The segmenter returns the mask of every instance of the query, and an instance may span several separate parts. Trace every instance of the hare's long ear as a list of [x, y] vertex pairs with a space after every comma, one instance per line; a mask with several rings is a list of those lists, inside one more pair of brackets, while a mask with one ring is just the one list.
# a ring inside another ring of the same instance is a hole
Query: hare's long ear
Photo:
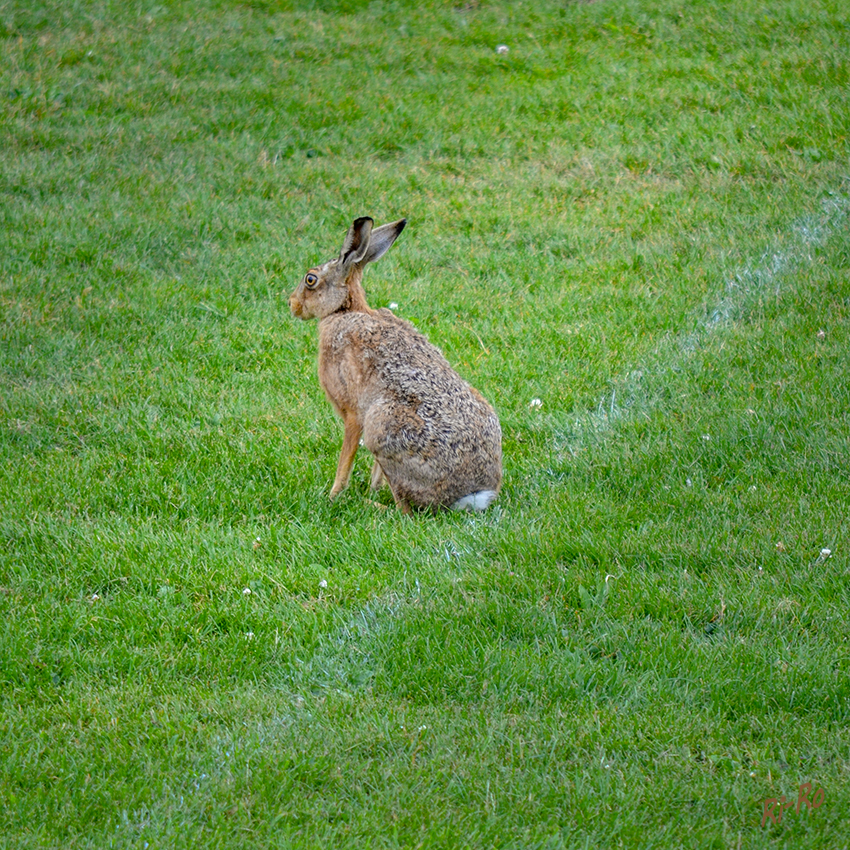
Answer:
[[377, 260], [389, 249], [400, 234], [406, 225], [406, 219], [402, 219], [393, 223], [383, 225], [372, 231], [371, 236], [367, 250], [361, 261], [364, 264]]
[[361, 262], [369, 248], [370, 242], [370, 234], [372, 233], [373, 219], [369, 217], [360, 217], [353, 222], [348, 232], [339, 256], [339, 261], [343, 267]]

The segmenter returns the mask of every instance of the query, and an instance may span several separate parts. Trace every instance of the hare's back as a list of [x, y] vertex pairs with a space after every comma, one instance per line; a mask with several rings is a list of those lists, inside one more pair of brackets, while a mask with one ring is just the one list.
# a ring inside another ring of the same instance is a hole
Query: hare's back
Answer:
[[410, 324], [387, 310], [380, 310], [373, 313], [349, 312], [327, 317], [321, 324], [322, 348], [328, 360], [338, 364], [357, 364], [361, 380], [423, 402], [434, 401], [449, 394], [467, 394], [471, 392], [469, 385], [456, 373], [440, 350]]
[[383, 384], [406, 398], [415, 399], [421, 404], [438, 403], [443, 406], [459, 400], [461, 396], [481, 398], [455, 371], [440, 350], [408, 323], [397, 319], [383, 328], [376, 364]]

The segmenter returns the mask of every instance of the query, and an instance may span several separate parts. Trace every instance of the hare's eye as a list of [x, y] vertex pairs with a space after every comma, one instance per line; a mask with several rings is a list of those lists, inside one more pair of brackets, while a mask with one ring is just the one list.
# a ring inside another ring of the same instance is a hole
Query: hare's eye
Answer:
[[311, 289], [315, 287], [318, 282], [318, 277], [314, 274], [310, 273], [305, 276], [305, 283], [307, 287]]

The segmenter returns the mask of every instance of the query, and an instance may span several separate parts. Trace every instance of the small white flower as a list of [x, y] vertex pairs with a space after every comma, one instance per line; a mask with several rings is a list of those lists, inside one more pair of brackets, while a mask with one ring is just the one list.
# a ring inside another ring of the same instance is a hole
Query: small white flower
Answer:
[[823, 548], [820, 553], [821, 558], [825, 560], [830, 557], [832, 553], [830, 549], [828, 548]]
[[323, 589], [327, 588], [328, 584], [326, 580], [322, 579], [319, 583], [319, 587]]
[[254, 632], [248, 632], [245, 634], [245, 638], [248, 642], [249, 641], [253, 640], [254, 636]]
[[245, 587], [242, 592], [245, 596], [251, 595], [252, 591], [249, 587]]
[[817, 333], [817, 339], [821, 340], [825, 339], [826, 335], [826, 331], [824, 330], [819, 330]]
[[533, 398], [531, 401], [529, 406], [532, 408], [541, 408], [543, 403], [540, 398]]
[[387, 308], [393, 311], [397, 310], [399, 306], [398, 303], [394, 302], [390, 302]]
[[509, 51], [509, 46], [501, 44], [496, 47], [496, 54], [507, 54]]
[[711, 440], [711, 436], [709, 434], [706, 434], [702, 435], [702, 440], [705, 441], [709, 441]]
[[100, 599], [99, 595], [96, 593], [91, 596], [92, 601], [96, 601]]
[[687, 478], [685, 483], [687, 487], [692, 487], [693, 485], [692, 479], [691, 478]]

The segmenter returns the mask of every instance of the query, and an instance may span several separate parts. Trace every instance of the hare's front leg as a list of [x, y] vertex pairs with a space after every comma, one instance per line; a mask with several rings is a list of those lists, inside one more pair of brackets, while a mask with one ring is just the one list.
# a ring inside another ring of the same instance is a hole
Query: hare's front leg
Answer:
[[358, 448], [362, 429], [355, 415], [348, 413], [344, 418], [344, 438], [334, 483], [329, 497], [333, 499], [348, 486], [354, 458]]
[[371, 488], [376, 491], [380, 489], [385, 479], [383, 472], [377, 459], [375, 459], [371, 474]]
[[379, 490], [385, 481], [389, 486], [396, 504], [403, 514], [411, 514], [411, 508], [409, 502], [398, 494], [397, 490], [386, 477], [377, 459], [375, 459], [372, 470], [371, 477], [371, 486], [373, 490]]

